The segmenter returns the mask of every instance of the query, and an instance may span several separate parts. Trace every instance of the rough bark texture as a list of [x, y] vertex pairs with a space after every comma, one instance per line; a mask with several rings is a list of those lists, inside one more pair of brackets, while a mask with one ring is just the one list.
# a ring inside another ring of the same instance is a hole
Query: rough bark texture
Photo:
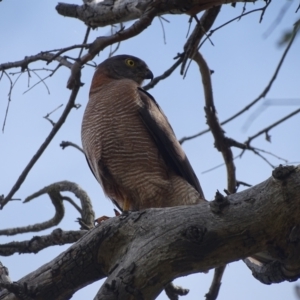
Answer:
[[[269, 179], [247, 190], [224, 198], [219, 195], [215, 201], [191, 206], [185, 206], [161, 209], [152, 209], [131, 213], [110, 219], [92, 230], [66, 251], [50, 262], [18, 281], [21, 287], [26, 286], [27, 295], [35, 299], [67, 299], [77, 290], [101, 278], [108, 277], [98, 293], [95, 299], [155, 299], [167, 283], [177, 277], [203, 271], [259, 253], [264, 253], [264, 257], [275, 259], [281, 269], [290, 271], [283, 279], [294, 280], [299, 273], [300, 265], [300, 240], [298, 232], [300, 216], [300, 167], [281, 167]], [[11, 293], [1, 294], [0, 299], [18, 299]]]
[[169, 14], [180, 14], [185, 13], [191, 15], [197, 14], [199, 12], [215, 6], [229, 3], [242, 2], [254, 2], [249, 0], [239, 1], [215, 0], [126, 0], [119, 1], [105, 0], [100, 2], [94, 1], [84, 1], [88, 4], [80, 5], [60, 3], [55, 7], [58, 13], [64, 16], [78, 18], [86, 24], [93, 28], [100, 27], [137, 19], [141, 17], [146, 11], [148, 9], [154, 6], [158, 8], [158, 15]]

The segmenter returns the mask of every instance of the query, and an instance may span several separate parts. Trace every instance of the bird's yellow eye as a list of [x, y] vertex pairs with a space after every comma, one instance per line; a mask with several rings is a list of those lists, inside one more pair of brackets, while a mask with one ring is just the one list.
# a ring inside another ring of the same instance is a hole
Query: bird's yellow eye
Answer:
[[125, 61], [126, 65], [127, 65], [131, 67], [133, 67], [135, 64], [133, 60], [131, 59], [126, 59]]

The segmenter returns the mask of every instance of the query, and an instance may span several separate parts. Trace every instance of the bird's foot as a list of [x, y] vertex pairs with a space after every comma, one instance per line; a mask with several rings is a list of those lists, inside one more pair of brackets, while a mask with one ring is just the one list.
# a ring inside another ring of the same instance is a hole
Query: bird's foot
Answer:
[[[96, 219], [95, 220], [95, 224], [100, 224], [105, 221], [111, 218], [112, 217], [105, 216], [105, 215]], [[118, 210], [114, 209], [115, 216], [119, 216], [120, 214], [120, 212]]]

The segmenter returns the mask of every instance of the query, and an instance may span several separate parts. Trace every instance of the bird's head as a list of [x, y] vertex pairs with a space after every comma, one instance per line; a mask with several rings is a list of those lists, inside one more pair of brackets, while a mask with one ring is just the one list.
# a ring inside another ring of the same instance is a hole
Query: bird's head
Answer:
[[153, 79], [153, 74], [148, 67], [144, 61], [136, 57], [129, 55], [118, 55], [107, 59], [100, 64], [97, 71], [103, 73], [107, 76], [114, 79], [132, 79], [140, 85], [146, 79]]

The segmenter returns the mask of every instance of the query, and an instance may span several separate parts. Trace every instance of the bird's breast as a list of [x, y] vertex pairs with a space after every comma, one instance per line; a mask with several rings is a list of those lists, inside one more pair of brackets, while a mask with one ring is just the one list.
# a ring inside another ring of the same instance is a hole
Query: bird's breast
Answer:
[[154, 141], [143, 124], [138, 111], [142, 103], [138, 93], [137, 87], [132, 84], [125, 81], [124, 83], [118, 82], [92, 90], [90, 96], [89, 102], [85, 111], [82, 126], [82, 139], [83, 147], [92, 168], [99, 182], [103, 185], [103, 179], [99, 165], [99, 161], [106, 166], [108, 171], [116, 182], [127, 190], [138, 191], [142, 191], [146, 183], [157, 187], [162, 186], [167, 186], [168, 173], [163, 159], [160, 155]]

